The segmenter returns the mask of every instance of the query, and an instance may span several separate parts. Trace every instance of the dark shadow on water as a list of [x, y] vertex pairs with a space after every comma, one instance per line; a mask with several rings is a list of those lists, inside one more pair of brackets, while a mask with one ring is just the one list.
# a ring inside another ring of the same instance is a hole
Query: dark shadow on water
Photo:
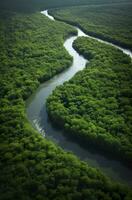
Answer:
[[113, 179], [122, 183], [132, 185], [132, 171], [128, 167], [124, 165], [119, 161], [113, 159], [111, 155], [106, 157], [105, 153], [98, 150], [93, 146], [86, 147], [83, 143], [74, 138], [69, 136], [70, 135], [65, 132], [64, 132], [62, 128], [58, 127], [52, 123], [51, 122], [44, 107], [43, 106], [43, 110], [41, 110], [39, 119], [40, 119], [39, 123], [41, 127], [45, 130], [46, 134], [46, 136], [45, 137], [51, 140], [57, 144], [66, 151], [71, 152], [78, 156], [81, 160], [88, 162], [88, 164], [92, 166], [100, 169], [107, 175]]

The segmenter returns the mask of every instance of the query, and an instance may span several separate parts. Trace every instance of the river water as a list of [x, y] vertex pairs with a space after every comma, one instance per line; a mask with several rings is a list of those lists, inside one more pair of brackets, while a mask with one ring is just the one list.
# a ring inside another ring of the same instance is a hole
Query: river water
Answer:
[[[57, 144], [61, 147], [66, 151], [72, 152], [82, 160], [88, 162], [92, 166], [101, 169], [105, 174], [113, 179], [126, 184], [132, 185], [132, 170], [131, 170], [125, 166], [120, 162], [115, 160], [112, 160], [102, 155], [95, 150], [93, 152], [84, 148], [75, 142], [66, 137], [61, 130], [54, 128], [48, 118], [46, 110], [46, 101], [48, 97], [57, 86], [62, 85], [66, 81], [70, 79], [79, 71], [84, 69], [88, 61], [84, 57], [80, 55], [73, 49], [72, 44], [78, 37], [83, 36], [93, 38], [93, 37], [87, 35], [82, 31], [79, 28], [75, 27], [78, 32], [78, 36], [72, 36], [65, 41], [64, 46], [68, 52], [73, 58], [73, 62], [71, 66], [67, 69], [61, 73], [55, 76], [51, 79], [40, 85], [40, 86], [32, 96], [27, 100], [26, 105], [26, 109], [28, 118], [34, 128], [40, 132], [43, 136], [51, 140]], [[95, 39], [99, 41], [113, 46], [121, 50], [132, 58], [132, 52], [105, 41], [95, 38]], [[40, 12], [53, 21], [56, 19], [49, 15], [47, 10]]]

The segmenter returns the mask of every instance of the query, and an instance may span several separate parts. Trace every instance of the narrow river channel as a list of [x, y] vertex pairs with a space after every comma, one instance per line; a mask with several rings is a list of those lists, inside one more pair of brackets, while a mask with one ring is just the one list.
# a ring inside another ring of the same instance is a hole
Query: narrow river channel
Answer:
[[[128, 185], [132, 185], [132, 170], [131, 170], [118, 161], [114, 160], [110, 160], [110, 159], [98, 153], [95, 149], [94, 152], [85, 149], [81, 146], [75, 142], [66, 137], [61, 130], [54, 128], [51, 123], [48, 119], [48, 116], [46, 110], [46, 101], [48, 97], [57, 86], [62, 85], [66, 81], [70, 79], [79, 71], [84, 69], [88, 61], [84, 57], [80, 55], [73, 49], [72, 44], [78, 37], [83, 36], [93, 38], [93, 37], [87, 35], [82, 31], [79, 28], [75, 27], [78, 32], [78, 36], [72, 36], [65, 41], [64, 46], [68, 52], [73, 58], [73, 62], [71, 67], [59, 74], [55, 76], [51, 79], [40, 85], [36, 92], [27, 100], [26, 105], [26, 109], [28, 118], [34, 128], [36, 129], [47, 138], [51, 140], [56, 143], [66, 151], [72, 152], [82, 160], [88, 162], [90, 166], [96, 167], [101, 169], [105, 174], [113, 179], [123, 183], [127, 183]], [[132, 58], [132, 53], [128, 50], [122, 48], [108, 42], [103, 41], [97, 38], [94, 38], [97, 40], [113, 46], [121, 50]], [[49, 15], [47, 9], [46, 11], [40, 12], [52, 20], [56, 20], [51, 16]]]

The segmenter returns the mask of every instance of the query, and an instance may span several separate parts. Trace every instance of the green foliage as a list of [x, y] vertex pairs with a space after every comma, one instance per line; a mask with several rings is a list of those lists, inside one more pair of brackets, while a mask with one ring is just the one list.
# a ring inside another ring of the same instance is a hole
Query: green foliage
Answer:
[[3, 200], [51, 200], [55, 200], [92, 199], [99, 199], [126, 200], [131, 199], [132, 195], [130, 189], [124, 186], [122, 186], [111, 181], [99, 171], [90, 167], [86, 164], [79, 161], [76, 157], [69, 153], [66, 153], [51, 142], [45, 139], [31, 128], [25, 114], [25, 100], [38, 86], [42, 82], [70, 66], [72, 59], [67, 53], [63, 46], [64, 39], [70, 35], [75, 34], [75, 30], [69, 26], [62, 23], [54, 22], [39, 14], [22, 14], [5, 12], [1, 11], [0, 14], [0, 61], [0, 116], [0, 199]]
[[42, 199], [46, 200], [59, 199], [69, 200], [78, 199], [87, 199], [88, 196], [90, 200], [94, 199], [99, 199], [106, 200], [107, 197], [109, 200], [126, 199], [126, 198], [130, 199], [132, 194], [128, 188], [117, 184], [113, 183], [98, 171], [81, 162], [75, 157], [69, 153], [66, 153], [57, 147], [52, 143], [42, 138], [39, 134], [34, 132], [27, 129], [29, 135], [25, 136], [25, 129], [23, 133], [23, 139], [13, 141], [9, 144], [5, 143], [0, 147], [1, 155], [1, 161], [0, 168], [1, 172], [0, 180], [2, 184], [0, 190], [0, 200], [13, 200], [18, 199], [22, 200], [29, 199], [35, 200]]
[[131, 59], [120, 51], [114, 48], [99, 42], [95, 40], [81, 37], [74, 42], [74, 48], [81, 54], [91, 60], [89, 65], [88, 63], [86, 69], [76, 74], [74, 78], [73, 78], [62, 86], [58, 87], [48, 99], [47, 104], [49, 115], [54, 122], [63, 127], [70, 136], [77, 138], [80, 143], [87, 146], [91, 145], [99, 148], [104, 151], [125, 161], [126, 163], [131, 165], [132, 161], [132, 136], [131, 132], [132, 128], [132, 103], [131, 99], [132, 95], [131, 90], [132, 92], [132, 68]]
[[125, 2], [125, 4], [119, 4], [103, 5], [81, 6], [68, 8], [54, 9], [53, 8], [52, 12], [50, 11], [56, 18], [78, 26], [85, 32], [89, 34], [114, 43], [132, 50], [132, 11], [131, 13], [132, 8], [132, 4], [129, 2], [130, 3]]
[[62, 0], [64, 1], [60, 0], [1, 0], [0, 3], [0, 10], [4, 10], [22, 12], [32, 12], [45, 9], [46, 8], [50, 8], [70, 6], [83, 5], [100, 4], [105, 4], [118, 3], [116, 2], [122, 3], [131, 2], [131, 0]]
[[[0, 66], [1, 73], [0, 75], [1, 81], [0, 92], [0, 96], [3, 98], [5, 95], [8, 100], [16, 100], [23, 96], [23, 100], [24, 99], [31, 94], [38, 85], [39, 81], [42, 82], [48, 79], [54, 75], [68, 67], [72, 61], [72, 59], [63, 47], [63, 43], [65, 38], [72, 34], [77, 33], [74, 29], [67, 25], [63, 25], [60, 23], [55, 23], [49, 20], [45, 17], [40, 14], [25, 15], [15, 14], [11, 14], [7, 12], [3, 12], [1, 13], [0, 46], [1, 49], [0, 56], [1, 61]], [[51, 33], [53, 33], [51, 38], [50, 35]]]

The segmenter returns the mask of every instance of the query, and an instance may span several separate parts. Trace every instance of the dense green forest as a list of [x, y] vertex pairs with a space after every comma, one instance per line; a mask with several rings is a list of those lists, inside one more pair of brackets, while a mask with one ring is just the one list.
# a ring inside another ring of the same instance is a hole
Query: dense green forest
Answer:
[[[31, 15], [2, 12], [0, 19], [0, 46], [1, 50], [0, 57], [0, 78], [1, 82], [0, 89], [0, 120], [1, 124], [0, 129], [0, 184], [0, 199], [5, 200], [11, 200], [20, 199], [24, 200], [33, 199], [38, 200], [45, 199], [49, 200], [68, 199], [87, 199], [89, 196], [89, 199], [129, 199], [131, 195], [128, 189], [112, 182], [105, 177], [99, 171], [89, 167], [89, 166], [82, 162], [72, 155], [64, 152], [53, 144], [45, 139], [31, 128], [25, 114], [25, 104], [24, 100], [35, 90], [39, 83], [49, 78], [67, 67], [71, 64], [72, 58], [68, 55], [63, 46], [64, 39], [70, 35], [77, 32], [69, 26], [62, 23], [52, 22], [40, 14], [31, 14]], [[50, 37], [50, 33], [52, 33], [52, 37]]]
[[49, 115], [56, 124], [63, 126], [67, 133], [78, 139], [80, 143], [89, 147], [89, 145], [99, 147], [100, 149], [108, 152], [114, 156], [117, 156], [125, 161], [129, 164], [132, 164], [132, 137], [131, 133], [132, 127], [132, 103], [131, 99], [132, 83], [131, 76], [132, 78], [132, 68], [131, 59], [122, 53], [121, 51], [107, 45], [94, 40], [82, 37], [76, 40], [74, 44], [74, 48], [88, 59], [91, 59], [90, 64], [88, 64], [86, 69], [79, 73], [73, 78], [62, 86], [58, 87], [48, 99], [47, 103]]
[[[128, 187], [114, 182], [102, 174], [99, 170], [92, 168], [87, 164], [82, 162], [70, 153], [66, 153], [56, 145], [44, 138], [32, 128], [27, 119], [25, 108], [25, 101], [41, 83], [70, 66], [72, 59], [63, 47], [64, 40], [71, 35], [76, 34], [76, 31], [70, 26], [60, 22], [52, 22], [42, 15], [33, 11], [38, 10], [43, 7], [43, 2], [38, 3], [34, 0], [6, 0], [0, 2], [0, 90], [0, 200], [74, 200], [100, 200], [128, 200], [132, 199], [132, 192]], [[59, 5], [59, 0], [54, 1], [54, 5], [52, 1], [45, 1], [44, 2], [45, 7]], [[124, 57], [124, 65], [127, 66], [128, 59]]]
[[40, 10], [43, 10], [45, 8], [52, 8], [65, 7], [69, 6], [86, 5], [90, 5], [111, 4], [120, 3], [126, 4], [127, 2], [129, 3], [132, 1], [130, 0], [62, 0], [64, 1], [60, 0], [1, 0], [0, 3], [0, 10], [7, 10], [23, 12], [32, 12]]
[[132, 50], [132, 3], [128, 3], [123, 4], [118, 4], [89, 6], [85, 6], [75, 7], [60, 9], [55, 9], [51, 12], [57, 19], [65, 21], [78, 26], [85, 32], [89, 34], [114, 43]]

